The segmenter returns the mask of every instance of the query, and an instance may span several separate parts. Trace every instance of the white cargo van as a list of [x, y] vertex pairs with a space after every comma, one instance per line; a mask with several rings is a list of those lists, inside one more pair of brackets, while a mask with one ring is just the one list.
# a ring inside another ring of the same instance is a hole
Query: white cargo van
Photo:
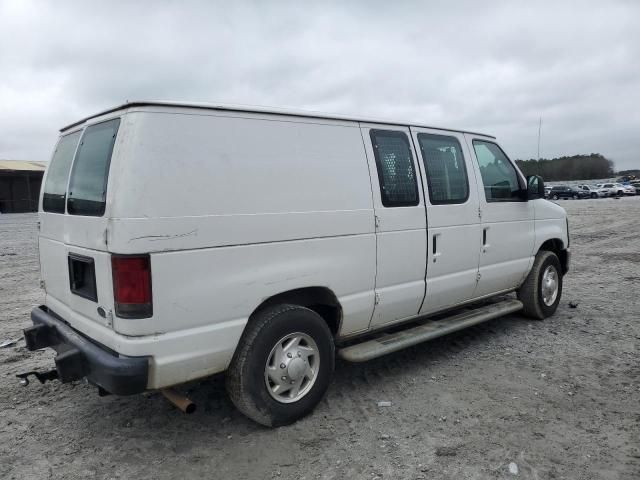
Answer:
[[65, 382], [86, 378], [103, 392], [124, 395], [164, 388], [225, 371], [229, 396], [241, 411], [261, 424], [276, 426], [290, 423], [311, 411], [329, 387], [336, 354], [348, 361], [362, 362], [518, 310], [537, 320], [552, 315], [558, 306], [569, 261], [568, 226], [563, 208], [544, 200], [544, 184], [538, 176], [526, 179], [490, 135], [412, 124], [288, 111], [156, 102], [138, 102], [122, 105], [64, 127], [44, 179], [39, 208], [39, 247], [45, 304], [32, 311], [33, 326], [24, 331], [29, 349], [52, 347], [58, 352], [55, 370], [40, 375]]

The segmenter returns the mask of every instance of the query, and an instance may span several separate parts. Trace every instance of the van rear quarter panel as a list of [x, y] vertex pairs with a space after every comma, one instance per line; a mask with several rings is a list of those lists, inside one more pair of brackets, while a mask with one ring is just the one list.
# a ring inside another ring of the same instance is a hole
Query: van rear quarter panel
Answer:
[[[126, 335], [144, 335], [228, 324], [239, 336], [250, 314], [264, 299], [287, 290], [310, 286], [328, 286], [340, 299], [345, 320], [341, 333], [345, 334], [367, 329], [373, 308], [376, 246], [371, 188], [362, 139], [356, 122], [323, 121], [256, 114], [174, 111], [133, 111], [124, 116], [125, 131], [117, 158], [112, 159], [110, 178], [108, 242], [110, 252], [125, 254], [152, 253], [153, 318], [134, 320], [114, 318], [114, 330]], [[230, 345], [229, 358], [236, 345]]]

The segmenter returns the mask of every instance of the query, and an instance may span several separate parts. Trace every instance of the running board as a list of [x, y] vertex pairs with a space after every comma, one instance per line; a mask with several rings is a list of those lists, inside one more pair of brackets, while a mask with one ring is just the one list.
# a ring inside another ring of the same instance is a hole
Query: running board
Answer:
[[481, 323], [521, 310], [524, 306], [519, 300], [509, 299], [462, 312], [442, 319], [429, 321], [423, 324], [392, 333], [382, 334], [376, 338], [343, 348], [338, 351], [339, 357], [350, 362], [364, 362], [447, 334]]

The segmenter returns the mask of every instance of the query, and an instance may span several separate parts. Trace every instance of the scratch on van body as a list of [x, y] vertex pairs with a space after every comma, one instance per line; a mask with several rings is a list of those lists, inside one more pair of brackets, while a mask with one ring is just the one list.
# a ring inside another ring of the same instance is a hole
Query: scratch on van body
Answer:
[[148, 239], [151, 241], [169, 240], [172, 239], [185, 237], [193, 235], [197, 235], [199, 229], [196, 229], [189, 232], [181, 234], [171, 235], [153, 235], [143, 236], [131, 238], [128, 242], [129, 243], [135, 240]]
[[301, 279], [312, 276], [312, 274], [303, 274], [305, 275], [301, 275], [289, 276], [283, 279], [280, 279], [268, 282], [264, 282], [264, 286], [269, 286], [274, 285], [279, 283], [288, 282]]

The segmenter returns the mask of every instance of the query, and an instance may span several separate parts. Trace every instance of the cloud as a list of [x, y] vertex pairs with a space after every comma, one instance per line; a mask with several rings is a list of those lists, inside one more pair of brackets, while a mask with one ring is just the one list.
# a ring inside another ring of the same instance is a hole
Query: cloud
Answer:
[[536, 157], [538, 118], [543, 117], [542, 154], [547, 157], [597, 151], [615, 160], [618, 168], [639, 167], [637, 133], [640, 129], [640, 70], [635, 63], [640, 56], [640, 34], [635, 21], [640, 17], [640, 5], [635, 2], [583, 2], [578, 6], [563, 2], [353, 2], [349, 3], [299, 2], [99, 2], [40, 2], [0, 0], [0, 158], [47, 159], [60, 126], [127, 100], [154, 99], [267, 105], [420, 121], [427, 124], [477, 130], [496, 135], [513, 158]]

